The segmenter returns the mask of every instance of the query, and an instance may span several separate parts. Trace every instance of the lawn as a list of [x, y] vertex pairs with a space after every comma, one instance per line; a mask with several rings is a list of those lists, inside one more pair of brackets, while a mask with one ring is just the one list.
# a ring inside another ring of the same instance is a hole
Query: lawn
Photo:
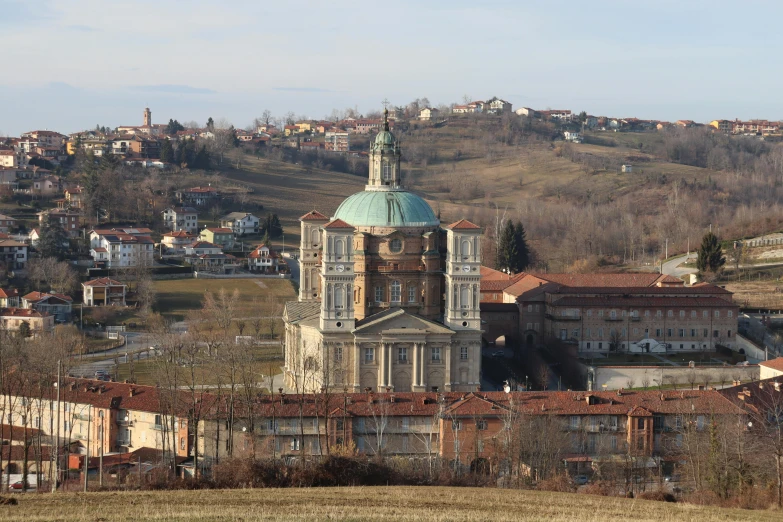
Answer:
[[347, 487], [342, 488], [261, 489], [233, 490], [80, 493], [15, 495], [20, 501], [18, 506], [0, 506], [0, 518], [6, 522], [66, 521], [73, 522], [119, 521], [248, 521], [269, 520], [292, 521], [336, 520], [421, 521], [469, 521], [482, 520], [505, 521], [576, 521], [580, 522], [626, 520], [632, 519], [636, 522], [683, 522], [778, 521], [781, 517], [778, 511], [754, 511], [706, 507], [681, 503], [667, 503], [575, 494], [480, 488], [420, 487]]
[[281, 315], [280, 305], [287, 301], [297, 299], [290, 280], [267, 278], [245, 279], [187, 279], [154, 281], [157, 298], [155, 309], [165, 316], [177, 320], [183, 320], [188, 312], [200, 309], [203, 304], [203, 297], [206, 292], [211, 292], [216, 295], [223, 289], [231, 296], [236, 289], [240, 292], [235, 317], [244, 318], [266, 317], [271, 313]]

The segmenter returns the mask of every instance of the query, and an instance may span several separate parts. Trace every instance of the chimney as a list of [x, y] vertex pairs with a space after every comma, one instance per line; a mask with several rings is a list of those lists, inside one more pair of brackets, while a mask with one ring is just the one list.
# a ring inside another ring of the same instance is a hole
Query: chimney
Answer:
[[660, 398], [661, 402], [665, 402], [666, 400], [665, 394], [661, 393]]
[[781, 388], [781, 387], [780, 383], [777, 381], [773, 381], [773, 386], [775, 390], [775, 391], [779, 392]]
[[129, 397], [133, 397], [135, 395], [136, 391], [134, 387], [130, 387], [129, 390]]
[[704, 391], [705, 389], [704, 385], [698, 385], [698, 391]]
[[743, 387], [742, 392], [744, 395], [749, 397], [751, 395], [750, 391], [747, 387]]
[[286, 403], [285, 402], [286, 395], [283, 391], [283, 393], [280, 393], [281, 401], [281, 405]]
[[395, 395], [393, 394], [391, 394], [390, 401], [391, 403], [395, 403]]
[[546, 411], [546, 409], [545, 404], [542, 404], [541, 407], [541, 411], [543, 411], [541, 412]]
[[352, 403], [352, 399], [349, 395], [347, 398], [346, 396], [346, 405], [351, 405]]
[[739, 400], [743, 400], [744, 402], [745, 398], [745, 395], [742, 393], [738, 393], [738, 398]]
[[617, 390], [616, 395], [619, 397], [623, 396], [622, 395], [623, 389], [621, 388]]

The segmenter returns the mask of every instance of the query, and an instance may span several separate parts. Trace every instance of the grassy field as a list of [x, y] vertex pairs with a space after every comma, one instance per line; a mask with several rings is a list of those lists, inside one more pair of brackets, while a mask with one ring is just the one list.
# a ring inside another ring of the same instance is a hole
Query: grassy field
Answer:
[[682, 522], [779, 521], [781, 516], [779, 511], [747, 511], [584, 495], [493, 489], [430, 487], [361, 487], [357, 488], [334, 488], [153, 492], [109, 492], [101, 493], [16, 496], [20, 503], [16, 506], [0, 506], [0, 518], [6, 522], [63, 521], [76, 522], [119, 521], [246, 521], [266, 520], [297, 521], [331, 520], [428, 521], [576, 521], [580, 522], [626, 520], [638, 522]]
[[734, 301], [738, 303], [741, 307], [758, 308], [783, 308], [783, 282], [775, 281], [745, 281], [725, 283], [725, 288], [734, 293]]
[[208, 291], [216, 295], [223, 289], [230, 295], [236, 290], [240, 291], [235, 318], [264, 317], [271, 313], [280, 314], [280, 310], [274, 310], [286, 301], [297, 299], [290, 280], [265, 278], [263, 279], [187, 279], [154, 281], [157, 294], [156, 310], [160, 310], [165, 316], [178, 320], [184, 319], [188, 312], [202, 308], [204, 294]]

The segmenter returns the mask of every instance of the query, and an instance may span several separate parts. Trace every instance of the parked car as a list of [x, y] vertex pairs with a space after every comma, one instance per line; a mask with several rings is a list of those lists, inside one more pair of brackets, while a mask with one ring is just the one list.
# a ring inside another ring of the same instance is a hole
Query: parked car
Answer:
[[110, 377], [108, 372], [104, 370], [97, 370], [94, 375], [95, 380], [105, 381], [109, 381]]
[[589, 482], [589, 478], [585, 475], [578, 475], [573, 478], [574, 483], [578, 486], [587, 484]]

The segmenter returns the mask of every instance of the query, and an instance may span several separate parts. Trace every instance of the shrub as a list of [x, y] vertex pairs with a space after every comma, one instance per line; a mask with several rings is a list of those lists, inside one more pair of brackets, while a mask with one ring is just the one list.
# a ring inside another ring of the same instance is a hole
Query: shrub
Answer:
[[568, 475], [564, 474], [559, 474], [550, 478], [539, 481], [537, 485], [537, 489], [542, 491], [565, 492], [572, 492], [576, 491], [576, 486]]
[[644, 500], [658, 501], [663, 502], [676, 502], [676, 499], [674, 495], [670, 493], [661, 491], [651, 491], [643, 492], [638, 494], [637, 498]]

